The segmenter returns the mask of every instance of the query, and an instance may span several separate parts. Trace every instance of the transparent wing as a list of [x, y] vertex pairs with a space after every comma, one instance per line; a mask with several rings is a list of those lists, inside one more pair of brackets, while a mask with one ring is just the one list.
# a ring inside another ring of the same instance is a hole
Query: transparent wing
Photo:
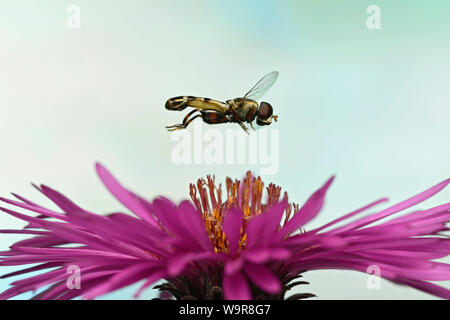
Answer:
[[274, 71], [269, 73], [262, 78], [245, 94], [244, 99], [246, 99], [259, 100], [268, 90], [275, 82], [277, 80], [279, 73], [278, 71]]

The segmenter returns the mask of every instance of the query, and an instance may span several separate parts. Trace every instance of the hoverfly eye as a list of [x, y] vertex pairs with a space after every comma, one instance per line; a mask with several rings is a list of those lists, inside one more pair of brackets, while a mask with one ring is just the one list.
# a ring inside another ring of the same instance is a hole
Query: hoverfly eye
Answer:
[[272, 107], [269, 103], [265, 102], [261, 102], [258, 111], [258, 118], [265, 120], [272, 116], [273, 112], [273, 108]]

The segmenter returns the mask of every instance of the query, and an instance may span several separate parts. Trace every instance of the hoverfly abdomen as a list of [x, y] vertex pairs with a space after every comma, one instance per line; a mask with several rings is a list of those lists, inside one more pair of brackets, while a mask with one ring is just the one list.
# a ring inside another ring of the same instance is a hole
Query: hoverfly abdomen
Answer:
[[195, 97], [191, 96], [178, 96], [168, 99], [165, 105], [165, 109], [172, 110], [181, 111], [183, 110], [190, 105], [187, 103], [195, 99]]

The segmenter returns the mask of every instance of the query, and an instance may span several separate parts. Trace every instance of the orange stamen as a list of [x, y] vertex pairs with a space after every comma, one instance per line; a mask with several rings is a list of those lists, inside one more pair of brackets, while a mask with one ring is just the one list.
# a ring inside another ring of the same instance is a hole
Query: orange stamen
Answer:
[[[263, 204], [263, 196], [264, 184], [260, 177], [255, 178], [248, 170], [242, 182], [238, 180], [226, 179], [226, 200], [222, 202], [222, 191], [221, 184], [216, 186], [215, 181], [215, 177], [208, 175], [206, 179], [198, 179], [197, 184], [190, 184], [190, 196], [195, 206], [201, 214], [204, 222], [205, 228], [214, 247], [215, 252], [225, 253], [229, 252], [227, 239], [223, 230], [223, 221], [225, 213], [230, 207], [236, 207], [242, 210], [244, 222], [241, 231], [241, 237], [239, 242], [241, 250], [245, 248], [247, 237], [245, 230], [248, 223], [253, 217], [262, 213], [280, 200], [281, 188], [273, 184], [269, 184], [266, 188], [267, 194], [267, 202]], [[298, 205], [288, 203], [285, 213], [285, 217], [283, 225], [293, 216], [298, 212]], [[288, 197], [286, 191], [282, 197], [287, 201]]]

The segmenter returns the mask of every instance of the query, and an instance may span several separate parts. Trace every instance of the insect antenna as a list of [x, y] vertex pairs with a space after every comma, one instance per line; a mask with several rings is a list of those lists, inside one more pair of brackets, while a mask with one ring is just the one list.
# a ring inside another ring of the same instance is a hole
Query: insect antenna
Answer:
[[273, 115], [273, 118], [275, 122], [277, 122], [278, 118], [281, 113], [280, 111], [277, 115]]

